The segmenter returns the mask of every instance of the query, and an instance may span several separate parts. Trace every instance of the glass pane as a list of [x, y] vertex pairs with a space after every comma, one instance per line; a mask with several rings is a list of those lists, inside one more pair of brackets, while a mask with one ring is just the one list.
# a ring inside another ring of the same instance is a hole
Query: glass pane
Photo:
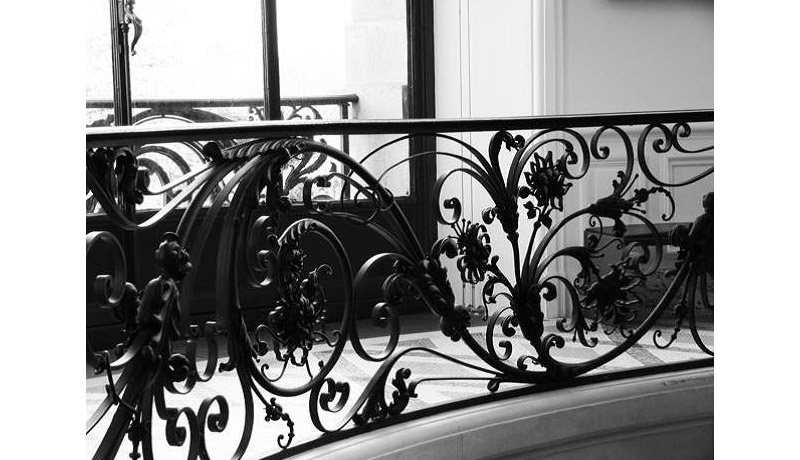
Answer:
[[[292, 118], [297, 105], [309, 106], [318, 112], [307, 118], [399, 119], [405, 118], [405, 96], [408, 80], [406, 2], [397, 0], [277, 0], [278, 41], [280, 65], [280, 82], [284, 119]], [[359, 159], [389, 140], [386, 136], [351, 136], [347, 139], [327, 135], [326, 142]], [[368, 168], [376, 171], [408, 156], [408, 143], [399, 143], [388, 147], [369, 161]], [[388, 182], [396, 196], [409, 194], [408, 166], [404, 165], [393, 172]], [[325, 172], [340, 165], [325, 165], [319, 169]], [[314, 100], [324, 96], [328, 98], [324, 103]]]
[[131, 88], [134, 107], [134, 124], [157, 122], [174, 124], [179, 123], [252, 120], [258, 118], [259, 111], [263, 110], [262, 21], [261, 0], [239, 0], [228, 2], [213, 0], [170, 0], [142, 1], [135, 3], [135, 11], [143, 24], [143, 33], [135, 48], [136, 54], [131, 57]]
[[407, 34], [405, 1], [393, 0], [277, 0], [281, 93], [283, 98], [325, 96], [353, 94], [359, 97], [349, 115], [354, 118], [371, 119], [403, 118], [403, 97], [407, 81]]
[[111, 51], [110, 18], [109, 0], [88, 0], [85, 4], [86, 26], [86, 126], [106, 126], [113, 123], [113, 77]]

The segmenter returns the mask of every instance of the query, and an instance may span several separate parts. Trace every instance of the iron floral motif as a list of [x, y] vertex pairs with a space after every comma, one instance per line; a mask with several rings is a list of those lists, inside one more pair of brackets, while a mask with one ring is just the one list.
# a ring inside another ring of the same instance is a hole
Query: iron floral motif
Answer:
[[609, 324], [613, 327], [605, 332], [610, 335], [618, 326], [621, 333], [626, 334], [626, 328], [636, 317], [635, 305], [642, 302], [632, 290], [643, 282], [643, 277], [635, 275], [628, 267], [629, 259], [624, 261], [611, 265], [611, 270], [592, 284], [583, 290], [582, 308], [594, 311], [598, 320], [604, 324]]
[[532, 219], [537, 219], [536, 223], [548, 228], [552, 225], [551, 210], [563, 211], [563, 199], [573, 183], [566, 183], [564, 161], [554, 162], [552, 151], [545, 156], [537, 156], [530, 164], [531, 171], [524, 174], [527, 185], [519, 188], [519, 197], [524, 199], [531, 195], [533, 199], [522, 204], [527, 210], [527, 218]]
[[492, 249], [490, 243], [490, 238], [484, 225], [462, 219], [460, 223], [453, 224], [452, 227], [455, 233], [459, 254], [457, 261], [457, 267], [461, 275], [462, 281], [472, 284], [483, 281], [490, 264], [490, 258]]
[[[304, 262], [307, 256], [300, 246], [300, 242], [304, 234], [313, 230], [314, 223], [294, 227], [281, 244], [274, 233], [267, 238], [267, 249], [259, 253], [261, 263], [270, 272], [268, 276], [276, 287], [279, 297], [274, 308], [267, 315], [267, 324], [273, 339], [274, 351], [278, 360], [283, 361], [291, 360], [293, 365], [302, 366], [306, 364], [308, 356], [315, 342], [322, 340], [331, 341], [325, 333], [325, 316], [326, 302], [323, 290], [319, 282], [319, 276], [322, 271], [331, 272], [331, 268], [327, 264], [307, 272]], [[266, 353], [266, 343], [259, 340], [255, 349], [260, 356]], [[299, 351], [301, 356], [295, 355]]]

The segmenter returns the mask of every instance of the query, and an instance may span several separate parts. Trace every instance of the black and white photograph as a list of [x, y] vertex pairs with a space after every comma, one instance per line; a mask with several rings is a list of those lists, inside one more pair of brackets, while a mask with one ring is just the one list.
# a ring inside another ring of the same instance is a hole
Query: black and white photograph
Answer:
[[[731, 20], [707, 0], [88, 0], [23, 41], [48, 51], [18, 51], [31, 65], [20, 101], [44, 88], [72, 98], [60, 103], [33, 103], [25, 131], [8, 130], [26, 146], [13, 148], [13, 196], [45, 192], [22, 206], [12, 262], [25, 282], [12, 298], [20, 317], [8, 322], [12, 354], [36, 369], [36, 378], [11, 370], [20, 392], [9, 420], [34, 427], [10, 458], [351, 460], [368, 459], [630, 459], [791, 458], [792, 421], [781, 416], [799, 409], [791, 381], [793, 333], [794, 239], [791, 173], [796, 172], [792, 122], [797, 90], [777, 86], [794, 80], [790, 18], [776, 5], [737, 3]], [[721, 190], [715, 233], [715, 183]], [[715, 311], [720, 303], [723, 321], [715, 331]]]
[[93, 2], [87, 11], [86, 126], [86, 432], [88, 458], [565, 459], [708, 458], [713, 454], [714, 250], [713, 2], [545, 1], [252, 0], [248, 1], [113, 0]]

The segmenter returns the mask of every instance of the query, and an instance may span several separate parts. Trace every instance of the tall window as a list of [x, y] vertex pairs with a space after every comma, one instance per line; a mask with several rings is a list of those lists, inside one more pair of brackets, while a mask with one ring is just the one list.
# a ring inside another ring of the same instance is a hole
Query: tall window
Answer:
[[[354, 118], [392, 119], [433, 117], [432, 1], [407, 0], [146, 0], [87, 0], [87, 52], [86, 125], [98, 127], [143, 124], [176, 124], [277, 119]], [[437, 234], [426, 196], [435, 180], [435, 161], [426, 156], [395, 169], [383, 181], [391, 189], [424, 245], [430, 245]], [[148, 163], [150, 189], [155, 190], [205, 161], [194, 142], [133, 146], [140, 165]], [[153, 278], [152, 250], [165, 229], [174, 229], [180, 216], [173, 214], [152, 230], [122, 236], [130, 282]], [[376, 173], [413, 152], [433, 150], [433, 139], [421, 138], [392, 145], [382, 156], [371, 157], [364, 166]], [[358, 159], [397, 135], [329, 136], [325, 141]], [[87, 189], [87, 232], [108, 229], [99, 205]], [[87, 328], [117, 330], [116, 320], [105, 310], [87, 310]], [[137, 219], [163, 205], [163, 193], [136, 206]], [[362, 244], [356, 231], [341, 236], [348, 246]], [[288, 185], [290, 173], [283, 184], [291, 199], [299, 190]], [[202, 304], [195, 310], [201, 314], [214, 306]], [[332, 165], [326, 163], [318, 168], [327, 172]]]
[[408, 39], [414, 28], [408, 19], [408, 7], [403, 1], [345, 0], [167, 0], [88, 0], [86, 126], [162, 123], [233, 121], [268, 119], [353, 118], [405, 119], [409, 114], [407, 104], [409, 80]]
[[[228, 2], [205, 0], [88, 0], [86, 126], [198, 123], [279, 119], [388, 119], [433, 117], [431, 81], [423, 82], [421, 75], [431, 71], [432, 63], [424, 63], [420, 52], [424, 34], [428, 34], [428, 53], [432, 48], [431, 24], [426, 25], [420, 18], [433, 9], [429, 2], [393, 0], [238, 0]], [[389, 140], [392, 136], [328, 136], [324, 141], [358, 158]], [[412, 194], [415, 165], [404, 164], [384, 180], [397, 197]], [[376, 172], [408, 155], [411, 145], [407, 142], [391, 146], [385, 154], [370, 160]], [[187, 146], [168, 146], [191, 163], [198, 161]], [[158, 162], [157, 148], [145, 146], [139, 157]], [[158, 207], [158, 203], [147, 201], [140, 209]], [[164, 178], [153, 177], [156, 184]]]

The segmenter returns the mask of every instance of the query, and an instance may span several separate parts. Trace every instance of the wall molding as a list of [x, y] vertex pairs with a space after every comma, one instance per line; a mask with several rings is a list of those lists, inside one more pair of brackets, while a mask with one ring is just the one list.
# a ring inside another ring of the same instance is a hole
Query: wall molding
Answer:
[[563, 66], [564, 58], [563, 53], [564, 29], [563, 2], [556, 0], [534, 0], [532, 8], [532, 20], [533, 28], [531, 36], [533, 86], [532, 97], [533, 115], [553, 115], [560, 114], [563, 110]]
[[[531, 62], [532, 81], [533, 87], [531, 92], [533, 115], [553, 115], [562, 113], [563, 95], [563, 2], [556, 0], [533, 0], [531, 11], [532, 21], [531, 46], [532, 57]], [[563, 317], [567, 311], [566, 300], [560, 297], [556, 299], [555, 305], [548, 303], [544, 312], [546, 318]], [[563, 247], [565, 241], [563, 232], [555, 236], [554, 247]], [[563, 260], [557, 259], [554, 268], [558, 273], [564, 273], [565, 265]], [[563, 151], [560, 145], [554, 149], [557, 156]]]

